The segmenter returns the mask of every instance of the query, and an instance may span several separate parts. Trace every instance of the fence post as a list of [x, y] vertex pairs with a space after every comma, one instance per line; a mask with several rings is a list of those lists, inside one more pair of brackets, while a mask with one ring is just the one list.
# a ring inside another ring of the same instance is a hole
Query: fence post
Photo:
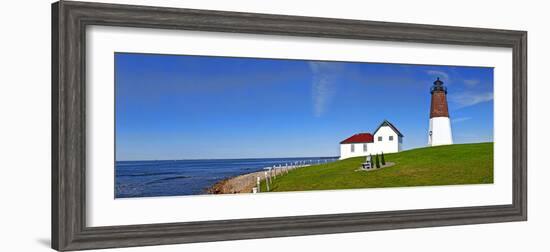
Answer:
[[266, 189], [268, 189], [265, 191], [269, 192], [270, 190], [269, 183], [270, 185], [270, 177], [269, 179], [268, 174], [266, 170], [264, 173], [265, 177], [266, 185]]
[[260, 183], [260, 178], [258, 175], [257, 179], [256, 183], [257, 183], [258, 192], [261, 192]]

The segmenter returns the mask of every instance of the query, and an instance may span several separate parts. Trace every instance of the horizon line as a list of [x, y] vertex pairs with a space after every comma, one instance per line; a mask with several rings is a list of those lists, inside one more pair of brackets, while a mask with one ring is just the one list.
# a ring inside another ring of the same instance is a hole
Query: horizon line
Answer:
[[[288, 159], [292, 158], [296, 159], [297, 158], [326, 158], [341, 157], [338, 155], [334, 156], [319, 156], [287, 157], [257, 157], [235, 158], [200, 158], [178, 159], [146, 159], [124, 160], [115, 160], [115, 162], [125, 162], [146, 161], [182, 161], [205, 160], [235, 160], [258, 159], [283, 159], [288, 158]], [[493, 141], [468, 142], [456, 143], [450, 144], [453, 145], [471, 144], [484, 143], [494, 143], [494, 139]], [[444, 146], [446, 145], [431, 146], [425, 145], [427, 146], [421, 146], [413, 148], [405, 149], [398, 152], [407, 151], [417, 149], [433, 147]]]
[[302, 157], [257, 157], [235, 158], [199, 158], [177, 159], [146, 159], [124, 160], [115, 160], [115, 162], [123, 162], [142, 161], [186, 161], [207, 160], [235, 160], [266, 159], [288, 159], [309, 158], [329, 158], [340, 157], [338, 156], [306, 156]]

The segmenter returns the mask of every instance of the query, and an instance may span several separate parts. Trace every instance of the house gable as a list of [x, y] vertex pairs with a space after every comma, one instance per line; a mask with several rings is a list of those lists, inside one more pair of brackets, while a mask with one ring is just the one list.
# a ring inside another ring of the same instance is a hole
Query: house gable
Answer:
[[391, 128], [399, 137], [404, 137], [396, 127], [388, 121], [386, 120], [384, 120], [378, 127], [374, 132], [374, 135], [376, 135], [376, 134], [382, 127], [387, 126]]

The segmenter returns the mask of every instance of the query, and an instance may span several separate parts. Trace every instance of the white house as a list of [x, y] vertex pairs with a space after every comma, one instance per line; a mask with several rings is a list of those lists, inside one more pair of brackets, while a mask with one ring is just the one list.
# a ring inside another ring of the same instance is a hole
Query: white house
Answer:
[[402, 138], [404, 137], [395, 126], [385, 119], [374, 132], [374, 134], [366, 133], [358, 133], [340, 142], [340, 159], [344, 159], [352, 157], [363, 156], [374, 154], [401, 152], [402, 146]]

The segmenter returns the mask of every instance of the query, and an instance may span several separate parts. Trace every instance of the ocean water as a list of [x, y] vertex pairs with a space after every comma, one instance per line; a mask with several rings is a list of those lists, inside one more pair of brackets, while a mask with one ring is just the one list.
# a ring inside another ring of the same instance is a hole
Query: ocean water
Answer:
[[283, 165], [301, 161], [308, 163], [329, 162], [334, 161], [336, 157], [311, 157], [307, 158], [273, 158], [251, 159], [220, 159], [198, 160], [170, 160], [148, 161], [117, 161], [115, 167], [115, 198], [121, 198], [167, 196], [205, 194], [207, 189], [220, 180], [244, 174], [262, 170], [267, 167], [271, 167], [275, 165]]

